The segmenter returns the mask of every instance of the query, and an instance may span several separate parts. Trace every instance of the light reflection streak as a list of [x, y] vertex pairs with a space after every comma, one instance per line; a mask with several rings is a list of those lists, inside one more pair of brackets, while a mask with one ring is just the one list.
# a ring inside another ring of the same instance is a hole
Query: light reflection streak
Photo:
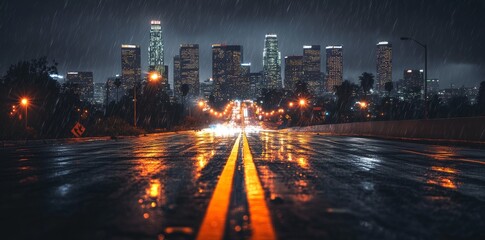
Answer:
[[160, 209], [156, 206], [161, 206], [165, 204], [165, 187], [163, 182], [155, 176], [160, 174], [160, 172], [166, 169], [163, 158], [167, 155], [164, 143], [160, 143], [160, 138], [154, 137], [149, 137], [147, 138], [140, 138], [138, 145], [134, 146], [134, 155], [137, 159], [136, 164], [134, 168], [138, 174], [138, 180], [141, 182], [148, 181], [148, 184], [137, 201], [140, 207], [141, 215], [144, 219], [148, 219], [160, 214]]
[[437, 160], [436, 165], [431, 166], [426, 183], [429, 184], [439, 186], [443, 188], [450, 189], [457, 189], [458, 185], [456, 182], [456, 175], [458, 171], [450, 166], [440, 166], [447, 163], [441, 161], [456, 159], [457, 155], [451, 148], [442, 146], [433, 146], [430, 150], [430, 154], [427, 154], [427, 156], [433, 158], [431, 159]]
[[[290, 195], [294, 201], [303, 203], [313, 200], [313, 195], [311, 194], [312, 184], [304, 176], [314, 173], [310, 167], [308, 150], [312, 151], [312, 147], [309, 145], [308, 136], [304, 135], [297, 135], [295, 138], [295, 134], [267, 132], [260, 132], [260, 138], [262, 146], [263, 146], [260, 159], [266, 161], [276, 161], [289, 166], [297, 166], [296, 171], [292, 172], [292, 173], [298, 180], [294, 182], [295, 194]], [[259, 166], [261, 173], [261, 179], [264, 183], [263, 185], [270, 188], [271, 196], [270, 194], [271, 199], [275, 199], [282, 193], [287, 191], [286, 187], [276, 187], [281, 184], [274, 180], [273, 175], [278, 175], [265, 167]]]

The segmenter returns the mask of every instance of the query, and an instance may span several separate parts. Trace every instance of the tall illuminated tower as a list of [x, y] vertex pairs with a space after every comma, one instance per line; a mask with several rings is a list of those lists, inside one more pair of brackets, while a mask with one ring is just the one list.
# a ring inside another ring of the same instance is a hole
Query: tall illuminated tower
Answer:
[[126, 90], [133, 88], [135, 83], [139, 83], [141, 80], [141, 57], [140, 48], [138, 45], [126, 44], [121, 45], [121, 58], [122, 80], [122, 87]]
[[321, 77], [321, 49], [320, 45], [304, 45], [303, 48], [303, 77], [305, 83], [306, 81], [309, 90], [318, 95], [321, 91], [321, 88], [323, 84]]
[[282, 88], [281, 69], [281, 54], [278, 50], [278, 40], [276, 34], [265, 34], [265, 40], [263, 54], [263, 72], [264, 76], [265, 86], [270, 89], [278, 89]]
[[290, 90], [294, 90], [295, 84], [299, 81], [303, 81], [303, 56], [286, 56], [285, 59], [285, 73], [284, 71], [285, 79], [285, 89]]
[[181, 84], [189, 84], [189, 93], [188, 93], [191, 97], [195, 97], [199, 96], [200, 87], [199, 74], [199, 44], [181, 44], [179, 52], [180, 62], [180, 80]]
[[385, 91], [385, 84], [392, 81], [392, 45], [387, 42], [380, 42], [377, 44], [376, 61], [376, 69], [377, 77], [376, 88], [380, 91]]
[[343, 81], [343, 48], [340, 44], [339, 46], [326, 46], [326, 70], [327, 72], [325, 86], [325, 90], [328, 92], [333, 92], [335, 86], [341, 85]]
[[212, 76], [214, 83], [214, 96], [217, 102], [226, 102], [240, 97], [242, 93], [240, 89], [238, 89], [238, 81], [240, 81], [241, 71], [241, 63], [243, 63], [243, 47], [239, 45], [234, 45], [212, 44]]
[[152, 20], [151, 22], [150, 35], [148, 51], [149, 61], [148, 60], [149, 66], [149, 71], [156, 71], [163, 76], [164, 68], [164, 49], [163, 36], [162, 31], [161, 22], [157, 20]]

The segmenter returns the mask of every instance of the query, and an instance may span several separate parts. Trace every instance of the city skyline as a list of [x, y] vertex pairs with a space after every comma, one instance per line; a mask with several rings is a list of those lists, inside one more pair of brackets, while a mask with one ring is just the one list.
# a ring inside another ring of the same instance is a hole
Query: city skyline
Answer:
[[[200, 82], [211, 76], [211, 45], [215, 43], [225, 43], [229, 45], [241, 45], [245, 47], [245, 62], [252, 62], [252, 72], [262, 71], [263, 36], [269, 33], [278, 34], [279, 48], [282, 56], [301, 55], [301, 46], [310, 44], [325, 46], [333, 44], [343, 45], [345, 62], [344, 78], [356, 82], [358, 75], [365, 71], [375, 73], [375, 44], [380, 41], [387, 41], [393, 44], [393, 81], [398, 80], [403, 70], [409, 68], [422, 68], [423, 53], [419, 47], [399, 40], [402, 35], [411, 36], [429, 44], [429, 78], [440, 78], [442, 86], [457, 85], [476, 85], [483, 80], [485, 73], [485, 57], [482, 43], [485, 38], [483, 31], [484, 19], [480, 12], [485, 6], [482, 2], [473, 0], [442, 3], [438, 1], [396, 1], [384, 4], [369, 4], [364, 2], [336, 1], [308, 1], [305, 5], [290, 0], [259, 3], [252, 1], [227, 1], [222, 4], [218, 1], [195, 1], [191, 4], [179, 4], [175, 1], [169, 1], [163, 6], [156, 2], [146, 1], [141, 4], [131, 1], [123, 1], [119, 4], [109, 1], [98, 4], [87, 3], [80, 7], [80, 3], [67, 2], [62, 6], [53, 5], [48, 1], [34, 1], [23, 8], [17, 2], [1, 3], [0, 7], [5, 13], [2, 17], [0, 31], [13, 37], [0, 40], [2, 45], [9, 46], [1, 59], [0, 70], [4, 73], [10, 64], [44, 55], [59, 62], [59, 72], [65, 75], [69, 70], [92, 71], [96, 82], [104, 82], [108, 77], [122, 72], [118, 63], [118, 46], [127, 42], [140, 45], [143, 72], [148, 68], [148, 56], [150, 20], [160, 19], [163, 32], [166, 65], [173, 70], [173, 58], [178, 51], [178, 45], [185, 43], [196, 43], [200, 45]], [[63, 22], [49, 28], [38, 27], [37, 20], [41, 15], [45, 21]], [[25, 21], [16, 21], [19, 10], [27, 14]], [[137, 10], [125, 13], [126, 6], [138, 6]], [[181, 16], [175, 14], [181, 11], [192, 11], [193, 14]], [[173, 84], [173, 74], [169, 74], [170, 84]], [[272, 9], [265, 15], [261, 12]], [[104, 14], [109, 8], [110, 14]], [[89, 17], [81, 17], [83, 13]], [[325, 72], [323, 65], [321, 71]]]

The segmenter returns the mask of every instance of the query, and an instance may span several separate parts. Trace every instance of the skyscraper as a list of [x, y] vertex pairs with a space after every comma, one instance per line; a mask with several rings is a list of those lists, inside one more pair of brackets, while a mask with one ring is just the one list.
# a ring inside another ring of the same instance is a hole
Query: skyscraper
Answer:
[[427, 79], [427, 81], [428, 93], [432, 94], [436, 94], [440, 89], [440, 80], [438, 79]]
[[148, 60], [149, 66], [149, 71], [157, 71], [161, 75], [163, 75], [164, 67], [164, 48], [162, 30], [161, 26], [161, 22], [157, 20], [152, 20], [151, 22], [150, 35], [148, 51], [149, 61]]
[[263, 86], [263, 74], [261, 70], [260, 72], [252, 73], [250, 73], [250, 78], [249, 76], [250, 82], [250, 87], [249, 94], [252, 98], [256, 98], [261, 97], [262, 90]]
[[229, 101], [234, 98], [239, 98], [241, 93], [236, 87], [236, 83], [240, 80], [241, 63], [243, 62], [243, 48], [239, 45], [232, 45], [212, 44], [212, 75], [214, 83], [214, 96], [216, 101], [221, 102]]
[[377, 77], [376, 88], [380, 91], [385, 91], [385, 84], [392, 81], [392, 45], [387, 42], [380, 42], [377, 44], [376, 61], [376, 69]]
[[308, 88], [316, 94], [318, 94], [321, 92], [321, 88], [323, 84], [323, 79], [321, 79], [321, 72], [320, 74], [321, 66], [321, 56], [320, 45], [307, 45], [303, 47], [303, 68], [304, 80], [307, 84]]
[[335, 86], [341, 85], [343, 81], [343, 46], [326, 46], [326, 75], [325, 90], [328, 92], [333, 92]]
[[404, 79], [403, 86], [406, 90], [416, 92], [423, 90], [424, 82], [424, 73], [423, 69], [419, 70], [405, 69], [403, 75]]
[[199, 88], [200, 90], [199, 71], [199, 44], [182, 44], [180, 47], [180, 80], [181, 84], [189, 84], [189, 91], [188, 95], [192, 97], [196, 97], [200, 95]]
[[94, 93], [94, 85], [93, 72], [77, 72], [71, 71], [67, 73], [66, 80], [67, 88], [71, 90], [76, 94], [79, 95], [80, 99], [83, 101], [93, 101]]
[[278, 50], [278, 40], [276, 34], [265, 34], [265, 39], [263, 55], [263, 68], [265, 84], [267, 88], [273, 89], [277, 89], [282, 88], [281, 71], [281, 54]]
[[251, 63], [242, 63], [241, 66], [240, 79], [236, 84], [236, 88], [237, 90], [238, 88], [241, 93], [240, 95], [242, 99], [251, 99], [255, 96], [251, 96], [249, 90], [250, 92], [250, 73]]
[[285, 89], [292, 90], [294, 90], [294, 87], [297, 82], [303, 80], [303, 56], [286, 56], [285, 59], [285, 69], [284, 73], [285, 79]]
[[95, 83], [94, 86], [93, 102], [96, 104], [102, 105], [104, 103], [105, 99], [105, 88], [106, 84], [104, 83]]
[[140, 47], [137, 45], [131, 45], [123, 44], [121, 47], [122, 83], [122, 85], [125, 91], [133, 87], [135, 82], [140, 84], [141, 78], [141, 60]]
[[214, 87], [213, 81], [210, 77], [209, 79], [207, 79], [202, 82], [201, 81], [200, 88], [201, 96], [208, 100], [213, 93], [213, 85]]
[[181, 85], [180, 70], [180, 55], [176, 55], [175, 57], [174, 55], [173, 66], [173, 72], [174, 96], [179, 99], [181, 99], [180, 88], [182, 84]]

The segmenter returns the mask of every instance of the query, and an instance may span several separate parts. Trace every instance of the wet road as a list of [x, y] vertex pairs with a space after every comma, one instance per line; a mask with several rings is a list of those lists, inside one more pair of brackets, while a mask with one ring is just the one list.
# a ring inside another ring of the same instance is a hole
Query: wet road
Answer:
[[211, 239], [215, 236], [231, 239], [263, 238], [298, 239], [485, 239], [485, 150], [458, 148], [351, 137], [342, 137], [281, 132], [248, 133], [246, 138], [238, 134], [222, 136], [209, 132], [182, 132], [121, 139], [8, 145], [0, 148], [0, 204], [3, 239]]

